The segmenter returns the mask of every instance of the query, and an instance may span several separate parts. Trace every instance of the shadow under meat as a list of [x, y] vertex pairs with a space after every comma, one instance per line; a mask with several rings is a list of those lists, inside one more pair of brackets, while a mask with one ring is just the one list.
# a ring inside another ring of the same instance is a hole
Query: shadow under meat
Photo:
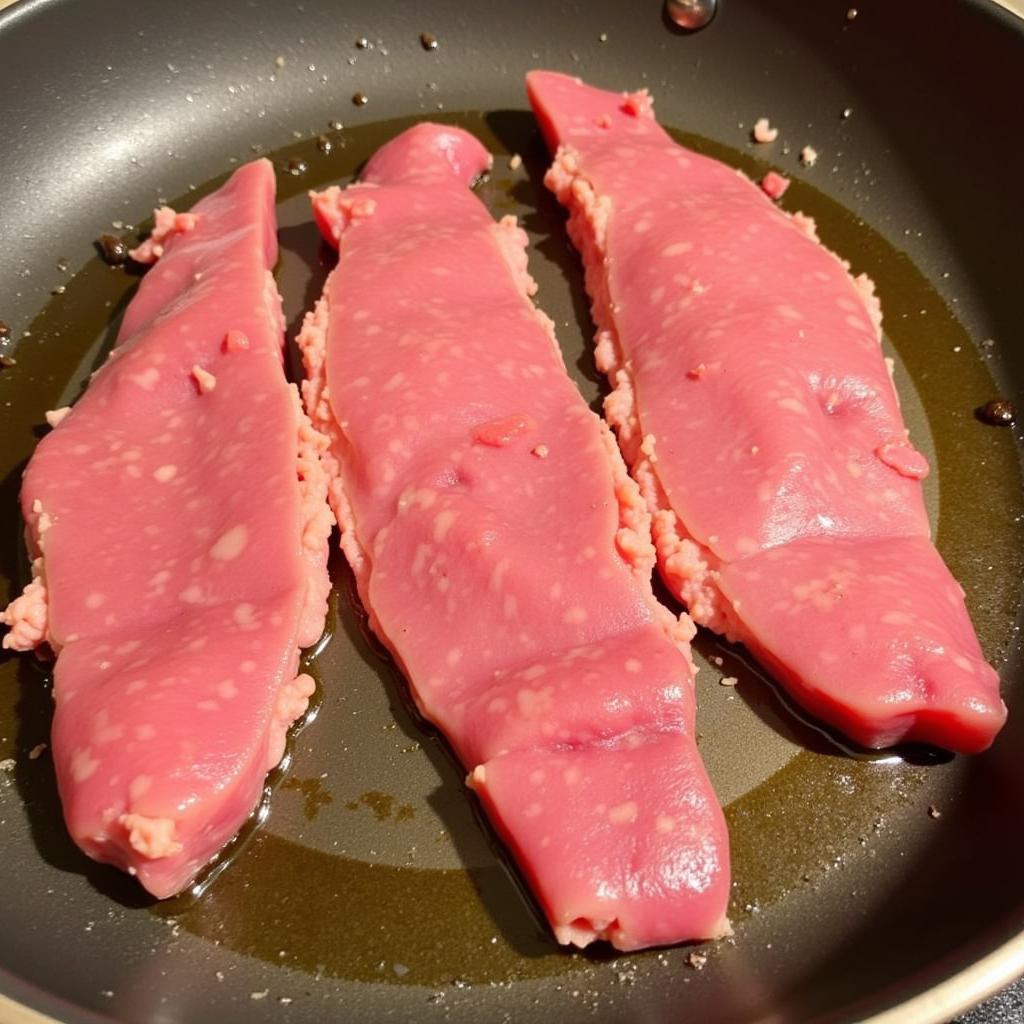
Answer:
[[[544, 177], [550, 164], [550, 157], [531, 112], [504, 109], [485, 115], [486, 123], [504, 147], [521, 156], [528, 180], [515, 182], [508, 193], [516, 203], [531, 210], [520, 218], [521, 226], [533, 236], [540, 236], [533, 246], [545, 259], [556, 266], [564, 283], [563, 294], [569, 296], [572, 318], [584, 341], [581, 353], [572, 361], [572, 366], [597, 394], [589, 403], [594, 412], [601, 413], [603, 398], [608, 389], [605, 377], [596, 368], [593, 352], [594, 325], [590, 312], [590, 303], [585, 289], [583, 269], [579, 255], [569, 240], [566, 228], [567, 217], [564, 210], [544, 183]], [[539, 308], [552, 315], [556, 313], [545, 305], [557, 300], [557, 296], [540, 296], [538, 302]], [[563, 326], [556, 321], [556, 334], [561, 336]]]
[[[338, 623], [358, 657], [373, 668], [387, 694], [390, 712], [402, 733], [419, 743], [443, 783], [427, 797], [428, 804], [441, 821], [495, 930], [520, 957], [550, 956], [556, 949], [530, 893], [471, 791], [465, 786], [465, 770], [437, 729], [422, 717], [413, 700], [409, 687], [387, 650], [370, 629], [367, 615], [359, 601], [354, 576], [346, 564], [340, 572], [331, 575], [339, 592]], [[481, 841], [485, 843], [496, 862], [479, 866]]]

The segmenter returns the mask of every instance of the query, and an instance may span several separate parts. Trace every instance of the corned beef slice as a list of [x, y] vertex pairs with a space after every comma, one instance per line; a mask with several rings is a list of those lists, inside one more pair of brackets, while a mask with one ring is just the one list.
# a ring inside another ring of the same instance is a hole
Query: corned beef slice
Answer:
[[624, 949], [720, 935], [727, 929], [728, 851], [723, 819], [696, 750], [689, 619], [678, 620], [654, 600], [649, 582], [654, 560], [646, 509], [605, 425], [590, 412], [566, 374], [549, 322], [527, 298], [536, 290], [526, 268], [526, 236], [509, 217], [496, 224], [466, 186], [491, 163], [480, 144], [463, 131], [422, 123], [379, 150], [356, 186], [329, 189], [312, 199], [324, 236], [339, 248], [339, 262], [299, 338], [308, 372], [303, 394], [315, 425], [330, 437], [331, 498], [371, 624], [404, 670], [421, 711], [447, 735], [498, 832], [510, 847], [560, 941], [582, 945], [602, 937]]
[[36, 580], [6, 612], [5, 646], [26, 649], [46, 639], [56, 653], [52, 746], [67, 826], [87, 854], [127, 870], [158, 898], [180, 892], [245, 821], [260, 797], [266, 772], [281, 760], [287, 727], [306, 710], [314, 682], [297, 672], [299, 648], [315, 642], [322, 630], [329, 584], [326, 572], [327, 541], [332, 522], [319, 455], [325, 442], [313, 429], [282, 369], [283, 320], [271, 271], [276, 259], [273, 169], [266, 160], [241, 167], [219, 191], [198, 203], [190, 215], [158, 215], [158, 240], [136, 251], [142, 259], [160, 259], [142, 280], [126, 312], [116, 347], [81, 399], [39, 446], [25, 473], [21, 501], [36, 562]]
[[808, 709], [867, 747], [917, 739], [967, 753], [987, 748], [1005, 719], [996, 673], [984, 660], [957, 584], [931, 543], [919, 480], [929, 471], [925, 458], [911, 446], [880, 346], [880, 310], [871, 285], [818, 243], [809, 217], [786, 215], [737, 171], [674, 143], [655, 121], [649, 95], [603, 92], [565, 75], [536, 70], [526, 78], [529, 97], [555, 161], [545, 181], [569, 211], [569, 235], [582, 254], [598, 333], [596, 358], [615, 388], [604, 407], [651, 512], [660, 569], [669, 587], [688, 607], [695, 621], [748, 645]]

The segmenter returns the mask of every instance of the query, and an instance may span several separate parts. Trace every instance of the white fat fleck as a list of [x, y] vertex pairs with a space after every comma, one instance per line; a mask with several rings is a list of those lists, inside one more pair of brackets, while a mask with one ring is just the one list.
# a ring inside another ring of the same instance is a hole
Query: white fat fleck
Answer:
[[686, 253], [692, 249], [692, 243], [685, 241], [672, 243], [663, 248], [661, 255], [664, 257], [669, 258]]
[[436, 543], [442, 543], [445, 537], [454, 523], [456, 518], [456, 514], [448, 508], [438, 513], [434, 520], [433, 529], [433, 538]]
[[564, 782], [568, 785], [574, 785], [578, 783], [582, 777], [582, 770], [577, 766], [571, 766], [564, 771], [563, 776]]
[[613, 824], [629, 824], [636, 820], [638, 813], [638, 809], [637, 804], [633, 801], [628, 801], [611, 808], [608, 812], [608, 819]]
[[530, 783], [534, 785], [539, 785], [544, 782], [546, 775], [544, 769], [535, 769], [529, 776]]
[[215, 712], [220, 710], [220, 706], [215, 700], [204, 700], [197, 703], [196, 707], [199, 710], [207, 712]]
[[186, 604], [197, 604], [201, 602], [203, 597], [202, 589], [198, 584], [193, 584], [181, 591], [179, 595], [179, 600]]
[[245, 549], [248, 543], [248, 530], [244, 524], [238, 524], [222, 534], [210, 549], [210, 557], [217, 561], [231, 561], [239, 557]]
[[249, 603], [240, 603], [233, 609], [233, 618], [236, 624], [248, 629], [255, 628], [259, 625], [255, 617], [255, 609], [253, 605]]
[[799, 399], [792, 397], [780, 399], [776, 404], [780, 408], [795, 413], [806, 416], [808, 413], [807, 407]]
[[491, 573], [489, 581], [489, 588], [495, 593], [502, 592], [504, 577], [511, 565], [510, 559], [502, 558], [495, 565]]
[[166, 582], [171, 579], [171, 574], [169, 569], [162, 569], [158, 572], [155, 572], [150, 579], [150, 587], [163, 587]]
[[628, 658], [625, 663], [625, 669], [628, 673], [637, 674], [642, 671], [642, 662], [635, 658]]
[[134, 801], [140, 798], [151, 788], [153, 781], [153, 777], [149, 775], [141, 774], [132, 779], [129, 785], [129, 798]]
[[542, 813], [543, 809], [542, 805], [537, 802], [533, 802], [526, 807], [523, 813], [524, 817], [530, 819], [537, 817]]
[[71, 761], [71, 770], [74, 781], [83, 782], [93, 775], [99, 766], [99, 760], [93, 757], [90, 748], [80, 748], [73, 753]]
[[244, 660], [239, 666], [240, 671], [247, 674], [254, 672], [257, 666], [255, 661], [249, 660]]
[[106, 597], [104, 594], [97, 592], [91, 592], [86, 597], [84, 602], [87, 609], [91, 610], [95, 610], [101, 607], [106, 601]]
[[909, 625], [913, 622], [913, 618], [909, 613], [898, 611], [885, 612], [881, 618], [881, 622], [888, 625], [903, 626]]
[[136, 727], [135, 732], [136, 739], [143, 742], [153, 739], [156, 735], [156, 730], [154, 726], [150, 724], [144, 724]]
[[233, 699], [239, 692], [238, 688], [231, 679], [226, 679], [218, 683], [216, 689], [217, 695], [221, 698], [227, 700]]
[[675, 828], [675, 819], [665, 814], [658, 814], [656, 821], [656, 831], [663, 834], [671, 833]]
[[446, 656], [446, 663], [450, 668], [455, 666], [462, 660], [462, 650], [456, 647], [449, 650], [448, 654]]
[[584, 608], [577, 606], [573, 606], [566, 610], [563, 617], [564, 622], [568, 624], [579, 624], [587, 620], [588, 615]]
[[169, 482], [177, 473], [177, 467], [173, 464], [166, 464], [160, 466], [153, 472], [153, 476], [156, 481], [162, 483]]
[[150, 367], [140, 373], [131, 375], [128, 377], [141, 388], [145, 390], [153, 390], [160, 379], [160, 372], [154, 367]]
[[197, 364], [192, 367], [191, 374], [197, 385], [198, 389], [201, 394], [205, 394], [211, 392], [215, 389], [217, 380], [214, 375]]

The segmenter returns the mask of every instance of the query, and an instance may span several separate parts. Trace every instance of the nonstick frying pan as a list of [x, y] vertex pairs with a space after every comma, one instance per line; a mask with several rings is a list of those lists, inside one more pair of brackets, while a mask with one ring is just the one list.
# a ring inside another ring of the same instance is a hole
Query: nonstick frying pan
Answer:
[[[402, 682], [369, 636], [340, 558], [328, 635], [308, 659], [320, 683], [316, 710], [295, 737], [266, 807], [197, 892], [156, 906], [130, 880], [85, 859], [64, 835], [46, 743], [50, 710], [46, 664], [5, 655], [0, 665], [0, 992], [55, 1019], [73, 1021], [700, 1021], [709, 1024], [944, 1020], [1023, 970], [1024, 682], [1017, 639], [1024, 511], [1016, 431], [983, 425], [973, 411], [989, 399], [1023, 397], [1022, 307], [1024, 30], [1008, 12], [976, 0], [724, 0], [712, 26], [691, 36], [674, 29], [657, 0], [353, 2], [318, 0], [23, 0], [0, 15], [0, 210], [0, 317], [10, 328], [0, 382], [0, 599], [26, 580], [15, 500], [24, 463], [43, 429], [43, 411], [74, 398], [108, 346], [136, 278], [99, 261], [93, 242], [105, 230], [135, 238], [159, 199], [187, 206], [255, 152], [271, 154], [279, 170], [282, 260], [278, 273], [292, 332], [332, 263], [310, 224], [304, 190], [350, 177], [376, 146], [416, 118], [448, 119], [478, 133], [499, 157], [480, 194], [495, 213], [517, 212], [532, 236], [531, 263], [573, 373], [588, 400], [600, 399], [580, 270], [566, 242], [563, 218], [541, 184], [546, 157], [524, 100], [522, 74], [534, 65], [572, 71], [608, 88], [651, 87], [661, 119], [686, 142], [755, 174], [773, 165], [796, 179], [783, 205], [815, 214], [824, 240], [878, 282], [910, 431], [937, 467], [927, 491], [940, 548], [961, 581], [987, 653], [1001, 669], [1011, 720], [990, 752], [969, 760], [914, 748], [868, 756], [800, 717], [740, 649], [699, 637], [701, 746], [728, 816], [734, 845], [734, 941], [621, 956], [560, 951], [463, 787], [461, 770], [410, 709]], [[759, 115], [781, 127], [776, 144], [753, 147], [748, 132]], [[821, 154], [813, 169], [796, 162], [805, 143]], [[8, 1002], [0, 1018], [35, 1020]]]

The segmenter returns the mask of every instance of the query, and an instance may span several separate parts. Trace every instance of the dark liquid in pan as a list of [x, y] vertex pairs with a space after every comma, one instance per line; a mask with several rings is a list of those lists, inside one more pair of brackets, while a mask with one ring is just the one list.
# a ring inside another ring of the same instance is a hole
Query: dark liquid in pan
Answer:
[[[291, 741], [287, 764], [268, 779], [269, 804], [225, 852], [194, 893], [155, 905], [141, 899], [134, 883], [110, 870], [96, 883], [135, 913], [172, 918], [185, 933], [311, 976], [447, 989], [567, 974], [566, 984], [625, 985], [665, 970], [690, 971], [687, 949], [643, 953], [609, 963], [607, 953], [570, 954], [558, 949], [487, 828], [477, 820], [459, 768], [438, 739], [415, 718], [398, 674], [367, 636], [343, 559], [331, 562], [337, 589], [329, 623], [335, 637], [307, 661], [318, 682], [319, 718]], [[838, 875], [865, 872], [899, 819], [943, 803], [956, 787], [961, 761], [930, 766], [920, 751], [901, 756], [851, 751], [793, 713], [743, 653], [704, 633], [698, 638], [700, 725], [705, 747], [725, 751], [708, 763], [719, 790], [741, 794], [727, 804], [735, 884], [731, 914], [740, 944], [794, 890], [834, 886]], [[876, 280], [912, 437], [938, 468], [928, 490], [939, 548], [963, 586], [986, 653], [997, 665], [1010, 640], [1022, 563], [1020, 477], [1012, 437], [977, 423], [972, 411], [996, 393], [982, 357], [942, 298], [902, 252], [812, 185], [794, 181], [781, 205], [813, 215], [824, 243]], [[495, 215], [518, 213], [531, 235], [531, 270], [542, 283], [538, 301], [555, 319], [569, 370], [592, 404], [606, 391], [590, 357], [590, 326], [579, 263], [566, 244], [563, 215], [540, 183], [548, 160], [528, 114], [510, 112], [440, 116], [475, 133], [497, 154], [494, 171], [477, 191]], [[72, 398], [107, 350], [136, 278], [107, 266], [98, 257], [82, 268], [34, 322], [16, 350], [17, 365], [0, 374], [9, 442], [29, 453], [44, 411]], [[334, 260], [307, 219], [304, 191], [349, 178], [377, 147], [410, 123], [411, 119], [334, 131], [275, 152], [282, 216], [282, 282], [291, 339]], [[47, 739], [49, 710], [42, 670], [25, 658], [0, 662], [0, 757], [18, 756]], [[28, 575], [19, 540], [16, 472], [5, 482], [0, 570], [20, 585]], [[31, 788], [34, 820], [67, 848], [53, 784], [41, 775]], [[679, 141], [760, 177], [768, 166], [749, 154], [681, 133]], [[383, 743], [397, 775], [351, 788], [351, 768], [374, 757]], [[437, 778], [426, 800], [408, 796], [405, 776]], [[362, 850], [347, 849], [346, 831], [358, 824], [371, 838]], [[469, 868], [431, 865], [430, 845], [455, 848], [440, 859]], [[223, 178], [177, 200], [185, 210]], [[780, 756], [779, 733], [804, 749]], [[722, 674], [740, 678], [735, 690], [717, 685]], [[68, 848], [69, 870], [87, 870]], [[508, 155], [522, 155], [522, 169], [509, 170]], [[52, 771], [42, 758], [30, 772]], [[320, 772], [327, 745], [334, 760]], [[96, 237], [110, 226], [98, 216]], [[366, 695], [379, 701], [367, 714]]]

